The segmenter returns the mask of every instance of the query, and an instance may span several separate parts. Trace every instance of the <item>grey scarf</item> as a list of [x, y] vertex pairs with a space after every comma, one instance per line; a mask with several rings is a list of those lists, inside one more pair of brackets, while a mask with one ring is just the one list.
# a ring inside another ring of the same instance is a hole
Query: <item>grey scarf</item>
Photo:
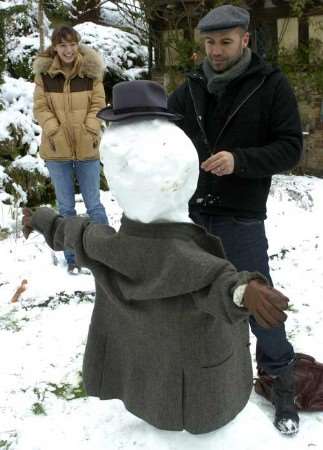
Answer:
[[225, 71], [220, 73], [215, 72], [206, 57], [204, 60], [202, 66], [203, 71], [207, 79], [207, 88], [210, 93], [220, 97], [223, 93], [225, 89], [227, 84], [231, 81], [236, 78], [246, 70], [249, 65], [251, 60], [252, 54], [251, 50], [247, 46], [244, 51], [241, 57], [232, 67]]

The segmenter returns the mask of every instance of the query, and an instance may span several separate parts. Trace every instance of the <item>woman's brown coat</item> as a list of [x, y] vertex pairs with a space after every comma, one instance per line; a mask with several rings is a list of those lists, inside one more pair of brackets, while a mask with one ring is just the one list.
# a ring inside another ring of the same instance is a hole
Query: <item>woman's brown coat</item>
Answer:
[[105, 106], [105, 95], [102, 80], [104, 69], [103, 61], [98, 53], [86, 46], [81, 44], [78, 55], [72, 70], [69, 74], [65, 74], [57, 54], [54, 58], [41, 56], [37, 57], [34, 63], [34, 68], [36, 88], [34, 94], [34, 115], [42, 129], [42, 136], [40, 150], [40, 156], [47, 160], [80, 160], [99, 159], [100, 122], [96, 117], [96, 113]]
[[215, 430], [229, 421], [243, 408], [248, 400], [252, 386], [252, 373], [249, 347], [248, 314], [245, 309], [235, 306], [232, 300], [232, 290], [256, 276], [245, 272], [238, 273], [230, 263], [223, 258], [222, 248], [217, 239], [197, 225], [184, 223], [142, 224], [124, 218], [119, 233], [109, 226], [92, 224], [85, 218], [61, 218], [51, 209], [41, 208], [32, 217], [32, 227], [43, 233], [50, 247], [56, 250], [73, 249], [78, 264], [90, 268], [95, 278], [96, 286], [96, 297], [84, 359], [83, 374], [87, 394], [105, 399], [121, 399], [129, 411], [157, 427], [169, 430], [187, 430], [193, 433], [203, 433]]

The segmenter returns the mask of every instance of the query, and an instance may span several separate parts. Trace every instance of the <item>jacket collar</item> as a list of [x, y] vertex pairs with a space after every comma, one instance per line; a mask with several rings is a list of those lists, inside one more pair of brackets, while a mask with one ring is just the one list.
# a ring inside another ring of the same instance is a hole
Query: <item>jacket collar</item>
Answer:
[[203, 236], [205, 235], [205, 229], [202, 227], [193, 223], [183, 222], [179, 223], [175, 222], [145, 223], [134, 221], [123, 215], [121, 221], [121, 225], [119, 231], [121, 233], [139, 237], [148, 237], [152, 239], [157, 238], [155, 239], [164, 238], [177, 237], [181, 239], [186, 239]]
[[[99, 53], [82, 43], [79, 47], [79, 55], [77, 63], [77, 67], [75, 67], [75, 72], [78, 76], [83, 77], [85, 76], [94, 79], [102, 80], [103, 78], [105, 65]], [[33, 70], [35, 75], [50, 74], [51, 77], [53, 73], [59, 73], [63, 72], [57, 57], [53, 58], [43, 53], [42, 55], [37, 56], [33, 64]]]
[[[49, 77], [53, 78], [56, 76], [61, 73], [65, 76], [66, 74], [63, 67], [62, 66], [60, 58], [56, 55], [52, 61], [52, 65], [48, 68], [47, 73], [51, 76]], [[71, 71], [69, 72], [69, 76], [67, 77], [71, 78], [75, 77], [80, 71], [80, 67], [82, 66], [83, 60], [83, 56], [79, 53], [78, 53]], [[83, 77], [82, 73], [80, 76]]]
[[208, 234], [205, 229], [192, 223], [160, 223], [146, 224], [135, 222], [123, 217], [120, 229], [118, 233], [106, 237], [96, 252], [95, 259], [101, 262], [119, 275], [115, 279], [124, 298], [130, 300], [146, 300], [168, 298], [188, 294], [208, 286], [216, 279], [219, 268], [219, 259], [224, 257], [223, 246], [217, 238]]

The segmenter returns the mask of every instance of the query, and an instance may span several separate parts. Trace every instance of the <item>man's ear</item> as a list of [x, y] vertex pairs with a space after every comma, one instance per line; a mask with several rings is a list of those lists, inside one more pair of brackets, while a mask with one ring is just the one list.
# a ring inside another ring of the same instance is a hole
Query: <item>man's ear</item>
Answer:
[[245, 32], [245, 33], [242, 38], [242, 44], [243, 48], [246, 48], [248, 46], [250, 37], [250, 33], [249, 32]]

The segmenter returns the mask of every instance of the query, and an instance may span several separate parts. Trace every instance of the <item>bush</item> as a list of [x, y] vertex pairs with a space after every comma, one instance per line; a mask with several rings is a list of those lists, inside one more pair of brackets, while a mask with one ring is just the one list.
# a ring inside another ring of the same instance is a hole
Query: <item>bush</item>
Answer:
[[[13, 163], [8, 166], [6, 170], [7, 175], [10, 177], [10, 181], [6, 183], [5, 191], [13, 196], [16, 203], [23, 203], [30, 207], [38, 206], [41, 204], [55, 204], [55, 193], [48, 174], [47, 169], [46, 170], [42, 161], [34, 157], [28, 155], [24, 158], [19, 158]], [[26, 194], [21, 195], [21, 191]]]

